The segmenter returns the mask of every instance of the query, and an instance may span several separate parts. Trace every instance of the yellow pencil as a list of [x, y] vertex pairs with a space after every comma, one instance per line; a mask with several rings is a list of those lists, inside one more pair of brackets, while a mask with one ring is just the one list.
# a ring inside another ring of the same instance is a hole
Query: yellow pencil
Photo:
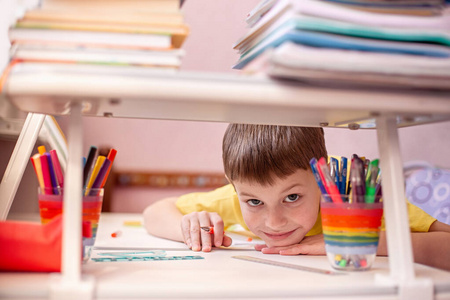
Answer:
[[85, 194], [86, 196], [89, 194], [88, 191], [92, 186], [98, 174], [98, 173], [106, 158], [105, 156], [98, 156], [98, 157], [93, 169], [88, 181], [88, 185], [87, 183], [86, 188]]

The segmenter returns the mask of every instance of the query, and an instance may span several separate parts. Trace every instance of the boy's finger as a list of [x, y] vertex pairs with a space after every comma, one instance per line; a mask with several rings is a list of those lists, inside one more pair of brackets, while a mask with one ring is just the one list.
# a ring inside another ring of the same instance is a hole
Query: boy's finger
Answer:
[[194, 251], [199, 251], [201, 250], [200, 241], [200, 227], [198, 223], [191, 223], [189, 233], [192, 247], [190, 248]]
[[[202, 230], [201, 229], [201, 233], [202, 251], [205, 252], [210, 252], [211, 250], [211, 235], [209, 232]], [[207, 227], [209, 227], [208, 225]]]
[[264, 248], [267, 248], [267, 245], [263, 244], [257, 244], [254, 246], [255, 250], [260, 251]]
[[187, 246], [190, 248], [192, 247], [192, 242], [190, 236], [190, 223], [188, 222], [182, 221], [181, 227], [183, 238]]
[[231, 246], [232, 242], [232, 239], [228, 236], [224, 235], [223, 237], [222, 246], [228, 247]]
[[212, 224], [213, 224], [214, 228], [214, 244], [216, 247], [225, 246], [223, 242], [224, 236], [224, 226], [222, 218], [217, 214], [211, 214], [210, 216]]
[[279, 254], [280, 250], [281, 249], [275, 248], [265, 248], [261, 249], [261, 252], [265, 254]]
[[[211, 250], [211, 239], [212, 239], [210, 231], [206, 231], [202, 229], [200, 230], [201, 246], [201, 250], [205, 252], [210, 252]], [[210, 222], [209, 213], [205, 212], [202, 212], [198, 213], [198, 219], [200, 228], [205, 228], [209, 229], [210, 227]]]

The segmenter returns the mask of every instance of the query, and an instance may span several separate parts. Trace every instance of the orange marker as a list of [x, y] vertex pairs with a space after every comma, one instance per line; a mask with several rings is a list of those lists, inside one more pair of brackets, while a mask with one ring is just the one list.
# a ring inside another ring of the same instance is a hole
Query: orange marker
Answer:
[[46, 150], [45, 146], [39, 146], [38, 149], [39, 154], [42, 155], [46, 152]]

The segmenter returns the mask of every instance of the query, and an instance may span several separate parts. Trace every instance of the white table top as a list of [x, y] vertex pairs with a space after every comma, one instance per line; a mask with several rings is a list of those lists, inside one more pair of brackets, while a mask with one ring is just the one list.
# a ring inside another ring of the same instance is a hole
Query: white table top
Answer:
[[103, 66], [36, 64], [17, 64], [12, 70], [3, 88], [5, 96], [21, 110], [56, 115], [69, 113], [71, 102], [81, 102], [83, 106], [83, 115], [134, 118], [189, 120], [288, 125], [345, 127], [355, 123], [373, 125], [375, 117], [381, 115], [396, 115], [399, 127], [450, 120], [449, 91], [370, 89], [308, 85], [299, 82], [281, 81], [242, 75], [190, 72], [157, 72], [143, 68], [116, 68]]
[[[98, 257], [98, 252], [161, 249], [165, 249], [167, 256], [186, 256], [199, 255], [205, 259], [190, 260], [111, 262], [95, 262], [91, 260], [83, 264], [83, 276], [93, 276], [95, 280], [95, 298], [164, 298], [183, 299], [216, 298], [220, 299], [231, 298], [267, 298], [311, 297], [345, 299], [352, 294], [367, 299], [396, 299], [397, 289], [387, 278], [389, 272], [388, 259], [384, 257], [377, 257], [372, 270], [364, 272], [343, 272], [343, 275], [328, 275], [245, 261], [232, 258], [232, 256], [243, 255], [332, 271], [325, 256], [292, 256], [266, 255], [252, 249], [252, 246], [237, 246], [230, 249], [213, 249], [211, 253], [191, 252], [184, 244], [157, 238], [148, 235], [143, 227], [124, 226], [124, 221], [142, 221], [141, 214], [120, 214], [102, 213], [98, 234], [92, 257]], [[48, 285], [52, 279], [51, 274], [43, 273], [0, 273], [0, 298], [25, 297], [35, 298], [48, 297]], [[450, 273], [416, 264], [415, 269], [418, 278], [432, 278], [436, 293], [443, 299], [450, 299]], [[119, 230], [123, 233], [117, 238], [111, 237], [111, 233]], [[248, 239], [242, 236], [242, 241]]]

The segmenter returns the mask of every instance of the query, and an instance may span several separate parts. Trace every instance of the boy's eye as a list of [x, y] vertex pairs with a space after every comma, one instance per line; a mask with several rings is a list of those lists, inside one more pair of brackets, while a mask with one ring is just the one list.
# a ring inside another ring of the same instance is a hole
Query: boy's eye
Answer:
[[299, 199], [299, 195], [295, 194], [291, 194], [289, 195], [285, 198], [286, 203], [287, 202], [294, 202], [298, 200]]
[[263, 203], [259, 200], [255, 199], [249, 199], [251, 200], [247, 200], [247, 203], [251, 206], [258, 206], [262, 204]]

